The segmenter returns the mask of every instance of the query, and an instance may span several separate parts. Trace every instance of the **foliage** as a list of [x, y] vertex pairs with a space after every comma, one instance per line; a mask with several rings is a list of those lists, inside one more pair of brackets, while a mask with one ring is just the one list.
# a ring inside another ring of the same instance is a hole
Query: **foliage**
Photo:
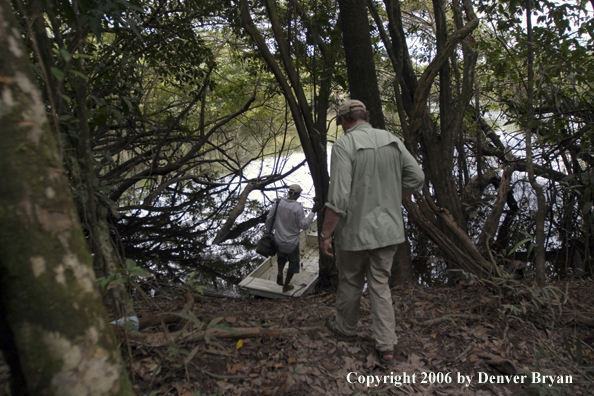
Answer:
[[[592, 272], [591, 263], [588, 258], [592, 239], [590, 203], [589, 180], [594, 163], [591, 156], [593, 109], [591, 103], [594, 72], [591, 51], [593, 37], [590, 33], [593, 17], [579, 2], [567, 2], [561, 3], [544, 1], [538, 3], [534, 18], [535, 66], [535, 114], [536, 118], [535, 163], [542, 169], [538, 172], [551, 208], [547, 219], [548, 249], [547, 261], [552, 264], [551, 270], [554, 275], [566, 275], [570, 270]], [[482, 68], [488, 77], [483, 86], [484, 92], [494, 99], [489, 101], [491, 105], [502, 111], [507, 122], [522, 130], [526, 125], [525, 94], [525, 63], [526, 35], [522, 24], [523, 4], [517, 2], [494, 1], [483, 3], [486, 21], [491, 28], [482, 48], [486, 60]], [[535, 199], [528, 193], [521, 212], [531, 213]], [[524, 146], [522, 135], [518, 133], [516, 150], [518, 158], [522, 156]], [[527, 222], [521, 216], [514, 227], [519, 230]], [[518, 183], [524, 183], [520, 177]]]
[[[246, 67], [245, 56], [250, 52], [223, 22], [230, 5], [224, 1], [189, 2], [116, 1], [75, 3], [58, 3], [44, 10], [47, 16], [45, 30], [36, 32], [37, 43], [46, 44], [40, 52], [50, 52], [51, 58], [36, 57], [31, 43], [31, 53], [41, 72], [42, 66], [52, 70], [47, 79], [40, 75], [47, 88], [47, 101], [54, 107], [64, 159], [81, 216], [97, 261], [95, 265], [104, 281], [113, 284], [126, 267], [122, 264], [108, 270], [101, 261], [107, 256], [100, 253], [98, 224], [104, 222], [112, 229], [108, 234], [122, 259], [132, 259], [158, 277], [177, 279], [197, 267], [208, 282], [218, 278], [237, 283], [252, 257], [243, 247], [251, 248], [257, 229], [222, 248], [210, 247], [209, 241], [246, 183], [245, 169], [252, 162], [270, 153], [270, 141], [290, 151], [295, 145], [284, 143], [291, 127], [274, 86], [258, 67]], [[262, 204], [254, 204], [245, 218], [262, 219]], [[26, 9], [40, 6], [35, 0]], [[225, 261], [228, 251], [235, 259]], [[253, 111], [250, 106], [256, 99], [257, 106]], [[31, 16], [23, 12], [23, 21]]]
[[[268, 156], [277, 157], [310, 144], [324, 153], [334, 107], [349, 91], [336, 1], [296, 1], [274, 2], [274, 10], [259, 2], [248, 2], [250, 15], [273, 57], [266, 60], [245, 31], [237, 3], [225, 0], [159, 2], [150, 0], [65, 2], [29, 0], [16, 9], [27, 37], [31, 57], [45, 89], [47, 106], [54, 114], [54, 127], [80, 215], [101, 276], [107, 279], [117, 272], [105, 268], [107, 239], [124, 272], [126, 258], [132, 259], [156, 277], [182, 281], [193, 270], [200, 282], [237, 282], [255, 262], [251, 253], [268, 202], [249, 202], [234, 237], [221, 246], [212, 246], [211, 240], [237, 202], [247, 181], [246, 168]], [[413, 89], [438, 53], [438, 41], [452, 36], [464, 25], [455, 1], [439, 15], [432, 2], [400, 1], [400, 18], [391, 22], [402, 26], [411, 70], [399, 71], [388, 51], [397, 41], [389, 25], [389, 1], [374, 2], [381, 24], [369, 19], [380, 92], [389, 129], [402, 136], [428, 172], [428, 193], [454, 216], [457, 225], [488, 259], [532, 261], [526, 234], [534, 235], [535, 195], [525, 176], [526, 76], [526, 34], [523, 22], [524, 2], [513, 0], [490, 0], [475, 4], [482, 24], [457, 45], [436, 78], [430, 81], [427, 101], [430, 122], [417, 134], [409, 134]], [[548, 269], [551, 277], [591, 272], [592, 206], [594, 190], [592, 112], [594, 69], [591, 52], [594, 18], [580, 2], [535, 2], [535, 115], [534, 164], [550, 208], [546, 221]], [[452, 261], [415, 221], [408, 222], [417, 274], [425, 281], [447, 278], [440, 265]], [[504, 158], [508, 146], [515, 158], [510, 190], [492, 236], [484, 235], [485, 224], [496, 215], [502, 171], [511, 163]], [[466, 94], [475, 88], [465, 74], [473, 71], [470, 46], [474, 40], [478, 56], [477, 77], [479, 100]], [[324, 196], [325, 178], [313, 173], [319, 196]], [[308, 136], [300, 135], [297, 118], [303, 117]], [[447, 117], [463, 113], [460, 129]], [[289, 96], [308, 102], [291, 109]], [[380, 26], [388, 31], [391, 43], [382, 41]], [[272, 11], [276, 13], [280, 33], [273, 31]], [[290, 93], [281, 88], [280, 80], [290, 81]], [[438, 16], [446, 21], [442, 28], [436, 29]], [[272, 61], [282, 66], [275, 76]], [[35, 9], [45, 17], [33, 19]]]

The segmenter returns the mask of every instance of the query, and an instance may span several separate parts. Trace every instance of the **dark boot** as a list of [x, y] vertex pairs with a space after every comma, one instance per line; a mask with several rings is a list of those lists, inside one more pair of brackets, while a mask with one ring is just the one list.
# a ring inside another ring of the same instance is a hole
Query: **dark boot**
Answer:
[[294, 274], [289, 272], [288, 271], [287, 276], [284, 284], [283, 291], [283, 292], [287, 292], [294, 289], [294, 286], [289, 284]]

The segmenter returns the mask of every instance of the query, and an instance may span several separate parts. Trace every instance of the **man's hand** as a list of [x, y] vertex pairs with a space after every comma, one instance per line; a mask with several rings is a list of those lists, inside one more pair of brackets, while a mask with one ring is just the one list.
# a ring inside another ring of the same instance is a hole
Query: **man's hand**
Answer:
[[328, 257], [330, 258], [334, 258], [334, 254], [331, 252], [332, 246], [332, 238], [327, 238], [329, 239], [321, 240], [320, 243], [320, 248], [322, 252], [323, 255]]
[[312, 209], [312, 212], [316, 213], [323, 209], [324, 205], [325, 204], [318, 202], [320, 201], [316, 198], [314, 198], [314, 205]]
[[[340, 217], [335, 211], [328, 207], [325, 213], [325, 217], [323, 226], [321, 231], [321, 235], [329, 236], [332, 235], [340, 219]], [[320, 248], [323, 254], [324, 255], [331, 258], [334, 258], [334, 255], [331, 249], [332, 238], [326, 238], [323, 240], [320, 239]]]

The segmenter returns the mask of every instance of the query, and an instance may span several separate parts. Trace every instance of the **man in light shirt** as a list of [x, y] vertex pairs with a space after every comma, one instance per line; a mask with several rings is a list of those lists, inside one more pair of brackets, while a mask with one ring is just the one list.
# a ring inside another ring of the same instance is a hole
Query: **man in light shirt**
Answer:
[[335, 239], [336, 259], [339, 275], [339, 285], [336, 298], [336, 315], [327, 316], [326, 325], [337, 337], [352, 341], [356, 339], [360, 301], [363, 287], [366, 280], [369, 288], [375, 345], [381, 364], [393, 364], [393, 353], [397, 338], [395, 332], [395, 318], [388, 281], [397, 245], [405, 241], [405, 237], [401, 204], [403, 195], [420, 189], [424, 182], [424, 174], [420, 167], [401, 141], [388, 131], [373, 128], [369, 123], [369, 113], [363, 103], [357, 100], [347, 100], [339, 108], [337, 122], [345, 132], [333, 145], [331, 160], [331, 177], [325, 219], [320, 238], [320, 247], [323, 254], [332, 257], [331, 244], [333, 235]]
[[[297, 200], [300, 196], [302, 189], [298, 184], [289, 185], [289, 191], [286, 198], [281, 198], [277, 206], [276, 203], [269, 212], [266, 221], [266, 228], [270, 229], [275, 209], [277, 210], [274, 228], [274, 235], [278, 250], [278, 269], [277, 284], [282, 285], [284, 294], [294, 289], [294, 286], [290, 284], [291, 280], [295, 274], [299, 273], [300, 257], [299, 237], [301, 230], [306, 229], [310, 226], [315, 216], [313, 212], [306, 216], [303, 207]], [[283, 283], [283, 271], [288, 260], [289, 264], [286, 277]]]

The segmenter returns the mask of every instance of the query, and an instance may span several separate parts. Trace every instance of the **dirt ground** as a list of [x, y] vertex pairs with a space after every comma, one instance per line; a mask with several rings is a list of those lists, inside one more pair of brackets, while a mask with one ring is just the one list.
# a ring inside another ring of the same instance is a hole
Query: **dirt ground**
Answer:
[[[334, 312], [334, 293], [322, 293], [296, 299], [275, 300], [244, 298], [201, 297], [181, 289], [158, 294], [149, 302], [146, 298], [137, 300], [137, 312], [146, 326], [147, 320], [167, 313], [185, 311], [179, 324], [166, 325], [166, 320], [135, 333], [120, 333], [123, 354], [137, 395], [360, 395], [375, 394], [440, 395], [594, 395], [594, 333], [593, 282], [583, 280], [570, 283], [558, 283], [536, 290], [514, 280], [501, 284], [468, 281], [452, 288], [401, 287], [393, 289], [398, 339], [393, 367], [382, 367], [374, 350], [368, 294], [363, 296], [357, 342], [351, 343], [339, 341], [324, 327], [325, 316]], [[8, 371], [0, 364], [0, 395], [5, 394]]]

